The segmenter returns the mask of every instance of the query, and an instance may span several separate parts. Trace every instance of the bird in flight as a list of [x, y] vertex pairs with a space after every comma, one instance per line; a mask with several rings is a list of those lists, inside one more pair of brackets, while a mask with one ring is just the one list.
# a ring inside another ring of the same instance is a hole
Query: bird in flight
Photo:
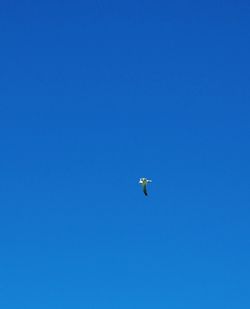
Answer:
[[140, 178], [139, 183], [140, 185], [141, 183], [142, 187], [145, 197], [146, 196], [148, 195], [147, 190], [147, 184], [152, 182], [153, 181], [146, 178]]

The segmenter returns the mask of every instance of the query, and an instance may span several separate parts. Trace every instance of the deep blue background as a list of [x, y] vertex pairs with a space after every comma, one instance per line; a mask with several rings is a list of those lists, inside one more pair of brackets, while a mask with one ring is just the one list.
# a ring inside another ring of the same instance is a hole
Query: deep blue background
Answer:
[[[104, 308], [211, 309], [250, 309], [250, 139], [250, 6], [249, 1], [102, 1], [1, 1], [0, 10], [0, 230], [0, 307], [4, 309]], [[149, 187], [149, 197], [145, 198], [137, 181], [141, 177], [151, 178], [153, 182]]]

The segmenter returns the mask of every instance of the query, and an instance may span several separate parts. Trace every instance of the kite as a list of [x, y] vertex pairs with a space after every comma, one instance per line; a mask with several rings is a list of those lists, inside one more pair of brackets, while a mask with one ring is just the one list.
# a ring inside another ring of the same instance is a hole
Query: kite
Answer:
[[147, 189], [147, 184], [152, 182], [153, 181], [146, 178], [140, 178], [139, 183], [140, 184], [142, 185], [142, 188], [145, 196], [148, 196]]

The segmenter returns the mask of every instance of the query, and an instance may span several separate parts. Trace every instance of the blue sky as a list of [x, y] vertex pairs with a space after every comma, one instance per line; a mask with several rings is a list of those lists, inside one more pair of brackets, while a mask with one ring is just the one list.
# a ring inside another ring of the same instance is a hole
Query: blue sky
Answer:
[[[51, 1], [30, 1], [2, 1], [0, 12], [0, 141], [0, 307], [7, 309], [73, 308], [96, 309], [154, 308], [163, 309], [233, 308], [248, 309], [250, 305], [250, 246], [249, 208], [250, 106], [250, 67], [249, 56], [250, 6], [248, 1], [125, 1]], [[139, 176], [153, 179], [147, 199], [138, 184]]]

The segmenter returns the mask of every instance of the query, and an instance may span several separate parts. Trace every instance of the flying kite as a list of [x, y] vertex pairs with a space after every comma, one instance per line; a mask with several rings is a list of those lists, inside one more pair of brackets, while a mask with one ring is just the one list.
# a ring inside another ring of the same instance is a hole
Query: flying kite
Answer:
[[146, 178], [140, 178], [139, 183], [140, 184], [142, 185], [142, 188], [145, 195], [146, 196], [148, 195], [147, 190], [147, 184], [152, 182], [153, 181]]

